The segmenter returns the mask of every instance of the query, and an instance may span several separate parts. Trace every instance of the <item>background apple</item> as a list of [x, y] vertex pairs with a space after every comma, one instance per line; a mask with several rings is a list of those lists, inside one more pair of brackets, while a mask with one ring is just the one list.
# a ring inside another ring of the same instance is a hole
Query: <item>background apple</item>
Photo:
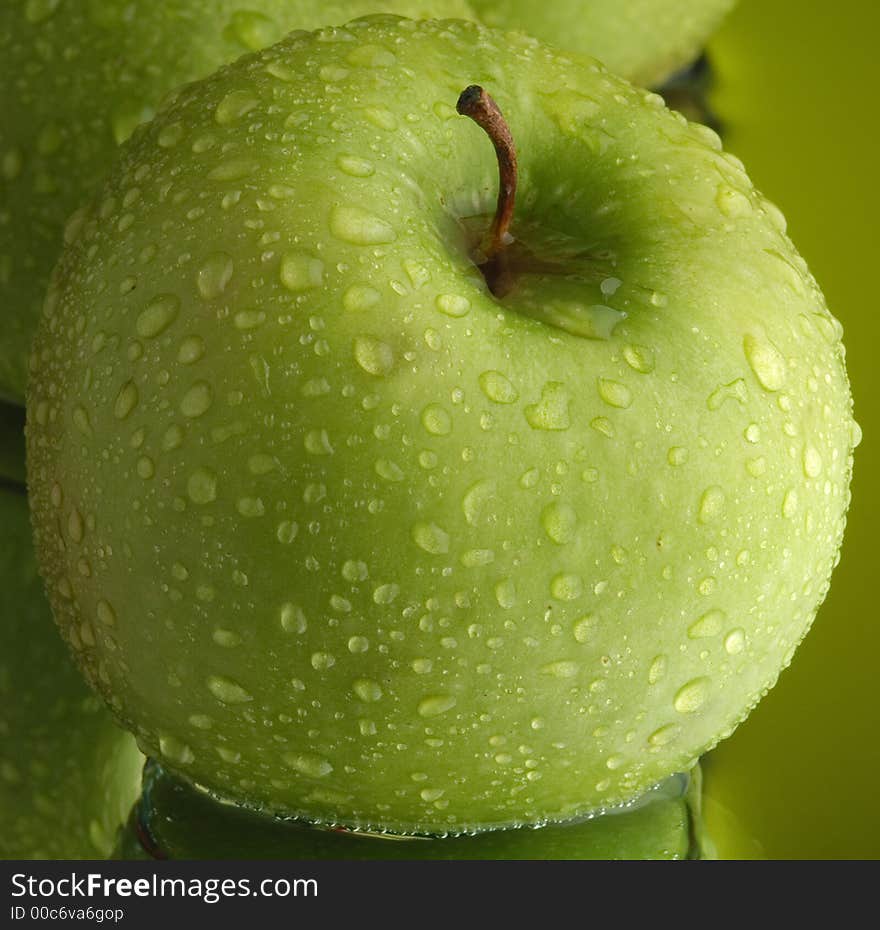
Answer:
[[25, 419], [24, 412], [21, 408], [0, 402], [0, 485], [9, 483], [16, 485], [24, 486], [25, 478], [24, 426]]
[[479, 20], [490, 26], [518, 29], [561, 48], [597, 57], [611, 70], [641, 86], [654, 86], [691, 61], [734, 4], [736, 0], [554, 0], [548, 3], [538, 3], [533, 0], [469, 0]]
[[[855, 436], [838, 326], [788, 238], [779, 212], [755, 193], [738, 160], [722, 152], [717, 137], [586, 61], [575, 63], [532, 42], [460, 24], [375, 20], [287, 40], [177, 94], [154, 122], [136, 134], [70, 242], [46, 302], [29, 395], [29, 474], [40, 556], [57, 618], [85, 673], [148, 749], [181, 774], [243, 804], [318, 819], [429, 833], [565, 817], [629, 800], [727, 735], [777, 678], [823, 600], [842, 534]], [[489, 294], [467, 251], [494, 203], [497, 171], [488, 139], [452, 108], [459, 90], [473, 79], [491, 84], [520, 146], [520, 204], [513, 232], [529, 257], [504, 301]]]
[[[117, 147], [141, 121], [149, 118], [164, 95], [180, 84], [205, 75], [243, 53], [278, 40], [290, 30], [340, 22], [369, 13], [393, 12], [411, 15], [468, 16], [466, 0], [161, 0], [5, 0], [0, 6], [0, 96], [4, 102], [0, 132], [0, 293], [4, 309], [4, 331], [0, 346], [0, 398], [23, 400], [27, 355], [50, 272], [61, 248], [64, 223], [92, 194], [115, 157]], [[78, 220], [74, 216], [67, 234], [72, 235]]]
[[93, 858], [107, 856], [140, 790], [143, 760], [131, 735], [118, 728], [95, 695], [84, 685], [52, 621], [33, 555], [27, 502], [23, 487], [18, 492], [3, 484], [0, 494], [0, 698], [0, 858]]
[[150, 859], [158, 856], [169, 859], [356, 859], [407, 860], [438, 859], [623, 860], [700, 858], [700, 773], [672, 776], [630, 808], [580, 823], [488, 832], [470, 836], [428, 839], [362, 834], [311, 827], [301, 823], [274, 820], [234, 807], [219, 805], [203, 792], [197, 791], [151, 762], [145, 770], [143, 801], [133, 809], [127, 828], [121, 833], [114, 859]]
[[[706, 767], [709, 814], [724, 856], [762, 852], [770, 858], [877, 858], [880, 853], [880, 805], [875, 784], [880, 762], [877, 662], [880, 646], [875, 576], [877, 527], [880, 523], [880, 490], [874, 477], [880, 470], [880, 373], [875, 360], [880, 324], [874, 305], [873, 265], [880, 198], [875, 181], [878, 134], [874, 88], [880, 76], [875, 38], [880, 30], [880, 8], [867, 0], [846, 0], [833, 8], [803, 5], [792, 0], [743, 0], [709, 50], [716, 77], [712, 103], [725, 125], [725, 144], [746, 160], [757, 184], [777, 197], [790, 221], [791, 232], [824, 285], [829, 302], [844, 323], [847, 335], [847, 362], [865, 442], [860, 447], [842, 562], [820, 620], [779, 685], [741, 730], [714, 753]], [[827, 132], [829, 113], [837, 125], [851, 127], [845, 132]], [[740, 836], [732, 836], [721, 828], [732, 820]]]

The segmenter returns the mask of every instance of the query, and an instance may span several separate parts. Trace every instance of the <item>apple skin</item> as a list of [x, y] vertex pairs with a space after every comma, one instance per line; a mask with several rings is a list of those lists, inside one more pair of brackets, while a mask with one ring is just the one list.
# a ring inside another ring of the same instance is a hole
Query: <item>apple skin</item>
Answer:
[[518, 29], [562, 49], [591, 55], [601, 60], [610, 70], [642, 86], [655, 86], [696, 57], [706, 39], [712, 34], [735, 4], [735, 0], [556, 0], [550, 3], [537, 3], [532, 0], [469, 0], [477, 18], [486, 25], [498, 28]]
[[[165, 859], [312, 860], [639, 860], [704, 858], [700, 845], [700, 771], [696, 768], [691, 775], [675, 775], [649, 792], [630, 808], [578, 823], [485, 832], [477, 835], [428, 839], [362, 834], [316, 828], [301, 823], [273, 820], [236, 807], [223, 806], [150, 761], [145, 769], [143, 799], [132, 811], [126, 829], [120, 833], [113, 858], [150, 860], [158, 853]], [[147, 851], [141, 837], [146, 837], [153, 852]]]
[[[839, 327], [784, 230], [784, 221], [710, 131], [666, 110], [659, 98], [529, 40], [458, 23], [376, 19], [285, 41], [178, 92], [152, 124], [137, 131], [68, 245], [53, 281], [35, 346], [28, 404], [29, 477], [39, 555], [57, 620], [88, 678], [152, 756], [223, 798], [273, 813], [401, 832], [441, 833], [570, 818], [630, 801], [728, 735], [779, 676], [824, 598], [843, 532], [855, 432]], [[510, 297], [496, 301], [471, 261], [460, 218], [492, 211], [498, 174], [489, 140], [452, 109], [459, 89], [475, 79], [490, 85], [519, 145], [520, 197], [514, 232], [527, 246], [563, 254], [569, 274], [523, 273]]]
[[164, 0], [31, 0], [5, 0], [0, 6], [0, 95], [3, 101], [3, 124], [0, 133], [0, 292], [4, 309], [4, 332], [0, 347], [0, 398], [23, 403], [28, 352], [51, 270], [60, 252], [66, 220], [92, 196], [115, 157], [117, 148], [138, 123], [150, 117], [166, 93], [178, 85], [206, 75], [225, 62], [277, 40], [291, 30], [343, 22], [365, 14], [387, 12], [409, 15], [469, 16], [466, 0]]
[[0, 772], [0, 858], [83, 859], [108, 856], [140, 790], [143, 759], [132, 736], [119, 728], [94, 694], [83, 683], [52, 620], [32, 550], [26, 493], [0, 486], [0, 514], [4, 526], [0, 546]]

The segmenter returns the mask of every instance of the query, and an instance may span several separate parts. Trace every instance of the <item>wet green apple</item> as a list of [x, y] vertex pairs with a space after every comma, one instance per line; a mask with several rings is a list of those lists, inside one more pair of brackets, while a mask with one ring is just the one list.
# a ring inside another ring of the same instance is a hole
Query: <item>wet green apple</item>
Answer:
[[0, 514], [4, 526], [0, 535], [0, 858], [95, 858], [109, 855], [119, 830], [139, 794], [143, 761], [132, 736], [119, 728], [99, 700], [83, 683], [53, 623], [33, 554], [27, 501], [23, 489], [16, 491], [0, 486]]
[[[568, 818], [630, 801], [728, 735], [779, 676], [823, 600], [842, 537], [855, 430], [838, 326], [789, 238], [780, 212], [760, 196], [712, 131], [679, 117], [590, 61], [574, 62], [535, 42], [460, 23], [375, 19], [288, 39], [176, 94], [152, 123], [138, 131], [69, 242], [48, 295], [35, 349], [28, 403], [29, 477], [39, 555], [57, 619], [85, 674], [151, 755], [224, 799], [286, 816], [401, 832], [444, 833]], [[495, 200], [498, 168], [486, 134], [454, 109], [461, 87], [480, 79], [499, 101], [519, 150], [519, 190], [503, 297], [492, 291], [475, 263]]]
[[4, 101], [0, 131], [0, 296], [4, 309], [4, 331], [0, 346], [0, 398], [23, 401], [28, 352], [51, 269], [61, 249], [64, 223], [91, 196], [116, 155], [117, 147], [141, 121], [150, 117], [164, 95], [179, 84], [206, 75], [223, 63], [277, 40], [292, 29], [339, 23], [367, 13], [394, 12], [412, 16], [431, 14], [445, 16], [469, 15], [465, 0], [162, 0], [9, 0], [0, 5], [0, 95]]
[[267, 818], [236, 807], [220, 805], [208, 795], [169, 774], [153, 762], [145, 770], [143, 799], [133, 810], [125, 830], [120, 833], [114, 859], [238, 859], [429, 860], [433, 859], [624, 860], [701, 858], [700, 773], [672, 776], [630, 806], [590, 820], [566, 824], [485, 832], [471, 836], [431, 838], [359, 833]]
[[600, 59], [613, 71], [642, 86], [654, 86], [691, 61], [734, 4], [736, 0], [559, 0], [542, 4], [529, 0], [469, 0], [478, 19], [490, 26], [517, 29], [564, 49], [592, 55]]

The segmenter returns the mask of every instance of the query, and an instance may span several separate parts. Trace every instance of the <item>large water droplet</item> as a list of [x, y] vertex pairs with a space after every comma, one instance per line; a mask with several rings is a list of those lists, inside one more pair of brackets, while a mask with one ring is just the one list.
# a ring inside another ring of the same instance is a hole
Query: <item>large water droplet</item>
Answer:
[[215, 252], [207, 257], [197, 272], [196, 279], [197, 288], [202, 298], [207, 299], [213, 299], [221, 295], [232, 277], [234, 267], [232, 257], [224, 252]]
[[433, 695], [425, 698], [420, 701], [417, 708], [418, 714], [423, 717], [432, 717], [441, 715], [447, 712], [456, 706], [456, 700], [454, 696], [448, 695]]
[[210, 469], [203, 467], [193, 472], [188, 478], [187, 487], [188, 496], [195, 504], [208, 504], [217, 499], [217, 477]]
[[312, 778], [322, 778], [330, 774], [333, 770], [332, 764], [325, 758], [314, 754], [296, 753], [287, 753], [282, 757], [285, 763], [301, 775]]
[[394, 355], [391, 346], [385, 342], [369, 335], [358, 335], [354, 337], [353, 347], [355, 360], [362, 370], [376, 377], [384, 376], [390, 372], [394, 364]]
[[543, 509], [541, 520], [542, 525], [549, 538], [554, 542], [561, 545], [569, 542], [574, 537], [577, 526], [577, 516], [573, 508], [566, 504], [555, 501]]
[[367, 245], [386, 244], [395, 241], [396, 234], [392, 226], [381, 218], [358, 207], [346, 205], [333, 207], [330, 216], [330, 229], [332, 234], [342, 241], [356, 245]]
[[412, 537], [415, 543], [425, 552], [436, 555], [448, 553], [450, 540], [449, 534], [436, 524], [421, 522], [414, 525], [412, 532]]
[[253, 700], [253, 696], [239, 684], [231, 679], [223, 676], [213, 675], [208, 677], [206, 684], [209, 691], [222, 703], [231, 705], [247, 703]]
[[757, 379], [763, 388], [772, 392], [778, 391], [784, 386], [786, 378], [786, 365], [783, 357], [777, 348], [769, 341], [760, 339], [751, 334], [747, 334], [744, 339], [743, 345], [745, 356]]
[[530, 426], [535, 429], [555, 431], [568, 429], [570, 425], [568, 408], [569, 400], [568, 393], [563, 383], [550, 381], [544, 385], [540, 402], [536, 404], [526, 406], [524, 412], [526, 419]]
[[280, 265], [280, 279], [283, 285], [290, 291], [297, 292], [317, 287], [322, 284], [324, 264], [321, 260], [303, 252], [288, 252], [282, 257]]
[[159, 335], [170, 326], [177, 316], [180, 308], [180, 301], [175, 295], [167, 294], [155, 297], [139, 315], [136, 322], [136, 332], [143, 338], [153, 338]]
[[682, 714], [693, 713], [700, 709], [707, 699], [711, 683], [709, 677], [698, 677], [688, 682], [679, 689], [674, 696], [673, 703], [675, 710]]
[[228, 125], [250, 112], [259, 105], [259, 99], [251, 90], [241, 89], [228, 92], [217, 106], [215, 110], [215, 121], [221, 125]]

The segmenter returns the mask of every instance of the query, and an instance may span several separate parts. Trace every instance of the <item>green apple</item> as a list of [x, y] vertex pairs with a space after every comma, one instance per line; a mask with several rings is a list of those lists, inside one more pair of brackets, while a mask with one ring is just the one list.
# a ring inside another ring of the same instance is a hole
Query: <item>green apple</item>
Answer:
[[148, 763], [144, 777], [144, 793], [141, 803], [134, 808], [125, 831], [121, 831], [114, 858], [131, 859], [348, 859], [414, 860], [521, 859], [537, 860], [574, 859], [679, 859], [703, 857], [699, 842], [700, 773], [673, 776], [647, 793], [633, 806], [589, 820], [568, 824], [485, 832], [472, 836], [438, 838], [406, 837], [315, 828], [303, 823], [273, 820], [236, 807], [224, 806], [165, 771], [154, 763]]
[[99, 700], [83, 684], [53, 623], [32, 550], [28, 508], [25, 493], [0, 486], [0, 513], [4, 525], [0, 545], [0, 858], [94, 858], [107, 856], [139, 793], [143, 760], [131, 735], [118, 728]]
[[[570, 818], [630, 801], [728, 735], [779, 676], [823, 600], [843, 532], [855, 428], [838, 327], [783, 224], [709, 128], [693, 125], [590, 61], [573, 62], [535, 41], [459, 23], [377, 18], [287, 39], [179, 92], [124, 148], [121, 160], [72, 235], [53, 281], [37, 338], [28, 401], [29, 476], [39, 554], [57, 619], [85, 674], [148, 750], [174, 771], [230, 801], [287, 816], [402, 832], [442, 833]], [[519, 145], [519, 192], [506, 296], [493, 295], [470, 256], [490, 219], [498, 173], [489, 140], [453, 108], [460, 88], [476, 78], [491, 87]]]
[[[394, 12], [410, 15], [469, 15], [465, 0], [163, 0], [5, 0], [0, 6], [0, 95], [4, 101], [0, 129], [0, 296], [4, 309], [4, 330], [0, 346], [0, 397], [20, 402], [24, 396], [27, 355], [51, 269], [60, 251], [65, 222], [92, 194], [114, 159], [117, 147], [140, 122], [150, 117], [163, 96], [179, 84], [206, 75], [225, 62], [277, 40], [293, 28], [314, 28], [369, 13]], [[76, 217], [66, 234], [74, 234]]]
[[555, 0], [551, 3], [537, 3], [532, 0], [470, 0], [470, 4], [479, 19], [488, 26], [518, 29], [563, 49], [595, 56], [615, 72], [642, 86], [654, 86], [691, 61], [734, 4], [736, 0]]

